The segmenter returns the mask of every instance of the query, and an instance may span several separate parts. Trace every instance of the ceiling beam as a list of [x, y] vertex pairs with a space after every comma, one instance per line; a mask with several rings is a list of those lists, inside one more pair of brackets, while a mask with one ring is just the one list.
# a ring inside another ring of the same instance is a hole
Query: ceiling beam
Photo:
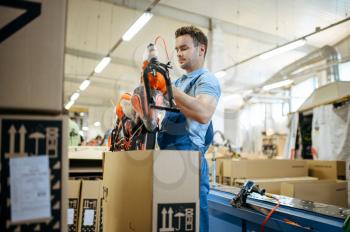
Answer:
[[[94, 52], [87, 51], [69, 47], [65, 47], [65, 54], [74, 56], [81, 57], [94, 60], [100, 60], [106, 55]], [[111, 56], [112, 60], [111, 59], [111, 63], [118, 65], [122, 65], [127, 66], [131, 68], [136, 69], [137, 68], [134, 63], [130, 60], [114, 56]]]
[[[276, 35], [260, 31], [255, 29], [218, 19], [214, 19], [221, 25], [224, 32], [233, 35], [248, 38], [261, 43], [274, 45], [275, 46], [278, 44], [283, 44], [290, 41], [290, 39], [281, 37]], [[210, 22], [212, 18], [207, 16], [177, 8], [173, 7], [160, 3], [156, 7], [152, 9], [152, 13], [155, 15], [173, 19], [179, 21], [209, 29], [211, 28]], [[122, 0], [97, 0], [100, 1], [110, 3], [119, 6], [135, 10], [142, 11], [149, 5], [149, 1], [147, 0], [128, 1]], [[304, 52], [309, 52], [315, 47], [307, 45], [302, 48], [296, 50]]]
[[[116, 86], [121, 87], [128, 87], [135, 86], [135, 83], [137, 84], [138, 82], [132, 82], [124, 80], [122, 80], [110, 79], [110, 82], [108, 84], [107, 82], [95, 81], [99, 78], [95, 78], [94, 80], [93, 78], [91, 85], [93, 85], [93, 87], [103, 88], [110, 89], [115, 89]], [[84, 79], [82, 78], [77, 78], [72, 76], [68, 76], [66, 75], [64, 80], [68, 83], [78, 84], [80, 85]]]

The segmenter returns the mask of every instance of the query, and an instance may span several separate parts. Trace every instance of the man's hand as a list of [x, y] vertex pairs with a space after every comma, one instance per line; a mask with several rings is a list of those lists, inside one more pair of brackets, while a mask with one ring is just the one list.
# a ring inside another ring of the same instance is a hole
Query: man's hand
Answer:
[[181, 112], [185, 114], [185, 116], [200, 123], [205, 124], [209, 122], [216, 109], [217, 102], [214, 96], [209, 95], [205, 94], [201, 94], [195, 97], [190, 96], [175, 87], [172, 87], [175, 100], [176, 103]]

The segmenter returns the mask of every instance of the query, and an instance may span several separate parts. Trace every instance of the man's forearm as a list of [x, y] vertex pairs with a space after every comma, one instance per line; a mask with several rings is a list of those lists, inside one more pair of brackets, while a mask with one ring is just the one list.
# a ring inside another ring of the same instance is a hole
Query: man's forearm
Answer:
[[210, 120], [211, 116], [210, 110], [207, 109], [206, 105], [202, 103], [199, 99], [188, 95], [174, 87], [173, 88], [173, 92], [175, 100], [176, 103], [181, 112], [185, 114], [185, 116], [189, 118], [197, 121], [204, 124], [208, 122]]

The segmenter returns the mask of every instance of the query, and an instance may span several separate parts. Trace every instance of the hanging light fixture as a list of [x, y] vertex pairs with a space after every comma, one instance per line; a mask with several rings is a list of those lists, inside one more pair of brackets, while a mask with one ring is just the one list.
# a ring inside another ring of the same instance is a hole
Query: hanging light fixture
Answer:
[[103, 58], [98, 64], [95, 68], [94, 71], [96, 73], [101, 73], [106, 67], [110, 62], [111, 61], [111, 57], [109, 56], [107, 56]]
[[287, 80], [280, 81], [272, 84], [270, 84], [263, 86], [263, 88], [262, 89], [266, 91], [270, 91], [269, 90], [282, 87], [287, 86], [293, 83], [295, 81], [291, 80], [287, 79]]
[[144, 26], [148, 21], [152, 18], [153, 14], [149, 12], [144, 12], [135, 22], [123, 35], [122, 38], [125, 41], [130, 41]]
[[276, 48], [272, 50], [266, 52], [260, 55], [259, 56], [260, 59], [267, 59], [282, 53], [298, 48], [304, 46], [306, 43], [306, 39], [301, 39]]
[[71, 108], [74, 103], [75, 102], [71, 100], [65, 105], [65, 109], [68, 110]]
[[79, 88], [81, 90], [79, 91], [83, 91], [90, 85], [91, 81], [88, 79], [84, 80], [81, 84]]

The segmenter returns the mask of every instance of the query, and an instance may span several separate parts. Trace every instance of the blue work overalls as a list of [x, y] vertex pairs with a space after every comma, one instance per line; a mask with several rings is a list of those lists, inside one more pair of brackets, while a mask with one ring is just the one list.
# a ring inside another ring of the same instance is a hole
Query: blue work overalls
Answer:
[[[189, 133], [186, 129], [186, 118], [182, 112], [171, 112], [167, 111], [163, 120], [161, 129], [158, 134], [157, 141], [159, 146], [161, 150], [189, 150], [200, 151], [201, 155], [201, 166], [200, 189], [200, 232], [209, 232], [209, 223], [208, 206], [207, 197], [209, 190], [209, 184], [208, 167], [207, 162], [204, 155], [212, 141], [213, 137], [213, 129], [211, 121], [206, 133], [205, 140], [205, 144], [203, 147], [199, 147], [192, 142], [189, 136]], [[189, 92], [197, 80], [200, 76], [195, 77], [185, 89], [184, 92], [187, 93]]]

